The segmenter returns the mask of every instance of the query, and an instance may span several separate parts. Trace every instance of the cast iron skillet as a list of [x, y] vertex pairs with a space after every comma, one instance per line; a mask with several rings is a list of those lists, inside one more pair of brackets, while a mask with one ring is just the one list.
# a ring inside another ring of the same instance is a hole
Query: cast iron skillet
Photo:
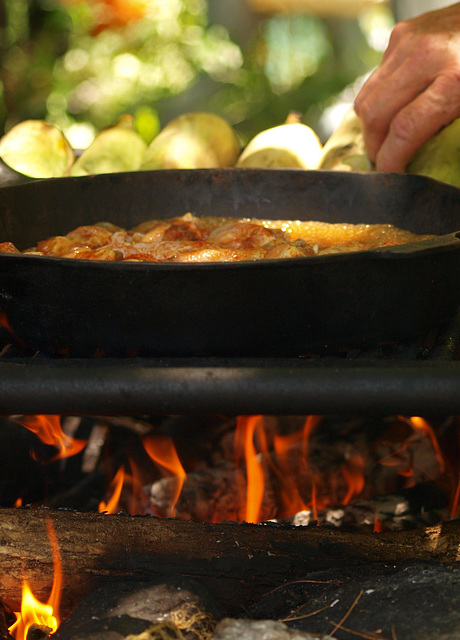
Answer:
[[460, 303], [460, 190], [426, 178], [393, 174], [369, 174], [292, 170], [225, 169], [221, 170], [172, 170], [39, 180], [0, 189], [0, 241], [13, 241], [21, 250], [51, 235], [64, 234], [77, 226], [104, 220], [129, 228], [151, 218], [181, 215], [189, 211], [199, 215], [226, 215], [364, 223], [393, 223], [414, 232], [440, 234], [435, 240], [373, 251], [281, 260], [216, 264], [116, 263], [0, 254], [0, 308], [4, 311], [13, 331], [27, 344], [46, 353], [86, 357], [98, 354], [109, 356], [297, 356], [332, 348], [361, 347], [412, 338], [452, 318]]

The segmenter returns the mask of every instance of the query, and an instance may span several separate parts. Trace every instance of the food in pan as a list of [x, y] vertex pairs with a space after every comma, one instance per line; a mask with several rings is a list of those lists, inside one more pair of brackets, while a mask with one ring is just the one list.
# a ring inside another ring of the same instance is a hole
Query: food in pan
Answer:
[[[78, 227], [63, 236], [56, 236], [38, 242], [36, 246], [23, 252], [27, 254], [68, 258], [110, 261], [175, 262], [227, 262], [293, 258], [374, 249], [385, 246], [409, 243], [434, 237], [418, 235], [389, 224], [334, 224], [322, 222], [293, 220], [266, 220], [210, 216], [200, 218], [188, 212], [183, 216], [144, 222], [130, 231], [106, 222]], [[11, 242], [0, 243], [0, 253], [21, 253]]]

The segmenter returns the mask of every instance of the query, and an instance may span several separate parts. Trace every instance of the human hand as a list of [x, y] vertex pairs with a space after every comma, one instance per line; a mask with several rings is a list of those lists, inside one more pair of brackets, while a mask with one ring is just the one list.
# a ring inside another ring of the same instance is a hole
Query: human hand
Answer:
[[433, 11], [395, 25], [381, 63], [365, 83], [355, 100], [355, 109], [362, 121], [364, 138], [368, 154], [378, 171], [404, 172], [406, 166], [418, 149], [444, 126], [460, 116], [460, 2], [444, 9]]

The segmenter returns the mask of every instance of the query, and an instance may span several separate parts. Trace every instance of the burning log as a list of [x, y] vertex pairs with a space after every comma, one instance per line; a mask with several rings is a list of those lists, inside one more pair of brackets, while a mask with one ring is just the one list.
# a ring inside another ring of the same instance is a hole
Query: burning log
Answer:
[[15, 616], [11, 609], [0, 598], [0, 640], [12, 640], [12, 637], [9, 633], [8, 629], [15, 620]]
[[346, 531], [314, 526], [298, 527], [268, 523], [259, 525], [228, 523], [215, 524], [144, 517], [35, 509], [4, 509], [0, 525], [0, 553], [2, 560], [0, 595], [15, 611], [20, 605], [22, 580], [27, 580], [37, 598], [45, 600], [49, 594], [53, 580], [53, 555], [47, 533], [47, 523], [52, 520], [62, 561], [63, 581], [61, 612], [65, 617], [91, 590], [117, 579], [149, 581], [171, 575], [204, 578], [209, 589], [219, 594], [219, 600], [230, 612], [239, 610], [242, 602], [251, 602], [262, 594], [284, 582], [287, 575], [291, 580], [313, 571], [336, 567], [346, 567], [369, 563], [397, 563], [410, 559], [450, 562], [459, 560], [458, 547], [460, 520], [456, 519], [425, 529], [374, 534], [361, 531]]

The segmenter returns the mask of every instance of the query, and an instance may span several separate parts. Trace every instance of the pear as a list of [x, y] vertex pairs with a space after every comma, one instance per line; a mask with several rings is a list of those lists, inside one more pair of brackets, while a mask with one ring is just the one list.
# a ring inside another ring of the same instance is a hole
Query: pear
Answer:
[[448, 184], [458, 187], [460, 187], [460, 118], [455, 120], [450, 124], [445, 127], [436, 135], [424, 144], [415, 155], [406, 168], [406, 173], [427, 176]]
[[147, 146], [145, 142], [135, 130], [134, 121], [131, 115], [125, 114], [119, 118], [115, 125], [104, 130], [97, 134], [93, 141], [75, 162], [70, 171], [70, 176], [77, 176], [136, 171], [140, 168]]
[[365, 147], [361, 120], [353, 109], [349, 109], [335, 130], [324, 145], [319, 165], [319, 169], [347, 171], [369, 171], [373, 168]]
[[233, 127], [224, 119], [216, 114], [205, 112], [192, 112], [181, 115], [169, 122], [151, 142], [144, 157], [141, 170], [160, 169], [187, 169], [233, 167], [241, 150], [241, 146], [237, 135]]
[[257, 134], [248, 144], [238, 159], [236, 167], [287, 168], [316, 169], [321, 153], [322, 145], [316, 133], [308, 126], [302, 123], [298, 114], [290, 113], [283, 124], [265, 130]]
[[69, 170], [75, 158], [73, 150], [62, 131], [57, 127], [40, 120], [26, 120], [12, 127], [0, 140], [0, 156], [4, 163], [14, 170], [24, 175], [35, 178], [62, 177], [68, 175]]

